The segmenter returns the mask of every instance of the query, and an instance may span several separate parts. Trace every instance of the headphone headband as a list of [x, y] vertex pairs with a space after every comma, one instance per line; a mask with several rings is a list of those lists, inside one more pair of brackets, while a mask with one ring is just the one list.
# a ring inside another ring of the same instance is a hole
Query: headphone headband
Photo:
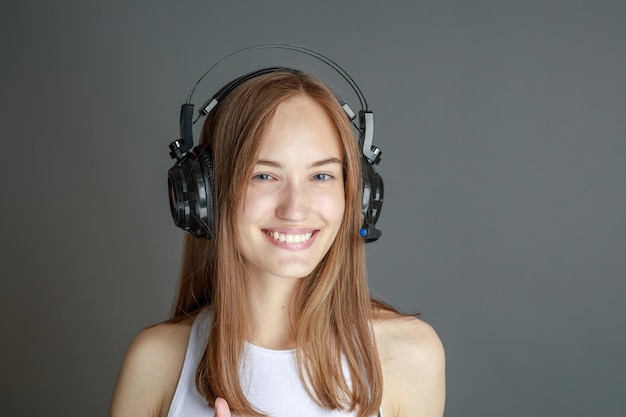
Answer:
[[209, 112], [225, 97], [232, 91], [240, 85], [249, 80], [257, 76], [281, 71], [286, 72], [290, 72], [296, 74], [301, 73], [301, 71], [295, 69], [284, 67], [269, 67], [251, 72], [230, 82], [223, 87], [212, 97], [203, 104], [199, 111], [199, 117], [208, 115]]
[[368, 107], [367, 102], [362, 92], [356, 83], [342, 67], [326, 56], [314, 50], [298, 45], [283, 43], [277, 43], [273, 44], [261, 44], [240, 49], [225, 56], [219, 60], [205, 71], [191, 89], [187, 97], [186, 103], [191, 105], [191, 99], [197, 87], [201, 83], [205, 76], [218, 66], [236, 56], [257, 50], [270, 49], [279, 49], [296, 51], [319, 60], [329, 66], [344, 78], [355, 92], [360, 102], [362, 110], [368, 111]]

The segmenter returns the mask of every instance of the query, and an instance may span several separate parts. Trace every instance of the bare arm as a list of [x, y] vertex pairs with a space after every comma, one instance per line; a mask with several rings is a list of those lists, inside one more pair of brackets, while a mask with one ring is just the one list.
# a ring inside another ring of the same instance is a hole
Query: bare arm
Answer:
[[443, 347], [438, 336], [432, 327], [420, 320], [406, 317], [380, 321], [376, 328], [377, 339], [384, 377], [383, 409], [385, 417], [439, 417], [443, 415], [445, 399], [445, 356]]
[[109, 417], [155, 417], [166, 416], [173, 396], [184, 359], [190, 328], [189, 323], [182, 322], [175, 324], [161, 324], [142, 331], [132, 343], [127, 352], [120, 371], [112, 399]]

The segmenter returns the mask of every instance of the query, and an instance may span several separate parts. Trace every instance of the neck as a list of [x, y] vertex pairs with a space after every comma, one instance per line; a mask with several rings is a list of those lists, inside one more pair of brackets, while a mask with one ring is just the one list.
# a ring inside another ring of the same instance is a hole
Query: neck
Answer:
[[249, 277], [247, 291], [247, 314], [249, 318], [248, 341], [259, 346], [271, 349], [287, 349], [295, 347], [295, 340], [290, 327], [290, 303], [292, 294], [297, 284], [295, 279], [274, 277]]

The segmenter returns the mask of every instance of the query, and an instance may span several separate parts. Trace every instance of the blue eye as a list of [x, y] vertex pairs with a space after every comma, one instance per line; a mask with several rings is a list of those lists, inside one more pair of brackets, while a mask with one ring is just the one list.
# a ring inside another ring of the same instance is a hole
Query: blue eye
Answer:
[[256, 174], [253, 176], [253, 180], [257, 180], [264, 181], [270, 180], [272, 178], [269, 174], [265, 173], [259, 173], [261, 174]]
[[332, 179], [334, 178], [330, 175], [325, 173], [314, 174], [313, 179], [316, 181], [327, 181]]

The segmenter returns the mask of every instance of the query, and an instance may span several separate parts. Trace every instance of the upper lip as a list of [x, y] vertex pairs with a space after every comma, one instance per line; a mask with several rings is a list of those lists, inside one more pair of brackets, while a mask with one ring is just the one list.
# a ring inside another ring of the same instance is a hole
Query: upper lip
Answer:
[[319, 229], [314, 228], [302, 227], [268, 227], [261, 230], [268, 232], [277, 232], [283, 234], [301, 234], [312, 233]]

